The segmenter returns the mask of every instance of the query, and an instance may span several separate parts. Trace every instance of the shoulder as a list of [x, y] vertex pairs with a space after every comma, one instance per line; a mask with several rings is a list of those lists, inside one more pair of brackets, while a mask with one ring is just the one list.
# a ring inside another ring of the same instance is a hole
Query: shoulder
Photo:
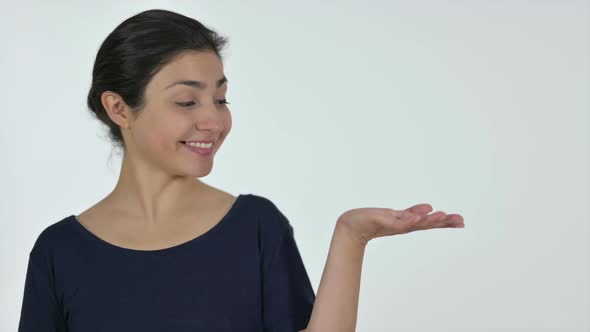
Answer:
[[286, 217], [275, 201], [265, 196], [254, 194], [243, 194], [244, 199], [248, 201], [248, 207], [250, 211], [255, 212], [256, 215], [260, 217], [275, 219], [285, 219]]
[[279, 206], [274, 200], [262, 195], [252, 194], [245, 194], [243, 198], [247, 202], [244, 205], [247, 210], [247, 213], [253, 216], [259, 230], [260, 235], [264, 238], [279, 238], [286, 234], [293, 234], [293, 228], [288, 218]]
[[239, 197], [234, 196], [227, 192], [218, 188], [205, 184], [207, 189], [208, 195], [210, 195], [211, 201], [218, 202], [224, 202], [224, 205], [230, 205], [230, 211], [231, 209], [231, 205], [237, 203], [238, 198], [240, 199], [239, 210], [240, 217], [248, 217], [263, 223], [285, 228], [291, 227], [290, 226], [285, 216], [274, 201], [263, 195], [252, 193], [243, 193], [238, 195]]
[[59, 247], [67, 242], [66, 240], [69, 233], [70, 224], [71, 220], [70, 221], [71, 216], [69, 216], [53, 222], [41, 230], [37, 235], [31, 249], [30, 254], [33, 255], [39, 255], [43, 256], [50, 255]]
[[261, 213], [272, 213], [277, 211], [278, 209], [277, 205], [270, 199], [264, 196], [255, 194], [242, 194], [250, 202], [250, 206], [254, 208], [257, 211]]

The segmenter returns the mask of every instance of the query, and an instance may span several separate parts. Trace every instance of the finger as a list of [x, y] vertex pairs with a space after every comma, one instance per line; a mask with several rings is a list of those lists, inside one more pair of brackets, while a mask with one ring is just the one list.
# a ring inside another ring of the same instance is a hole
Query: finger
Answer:
[[441, 223], [447, 216], [446, 212], [441, 211], [437, 211], [437, 212], [427, 215], [423, 216], [421, 219], [416, 222], [416, 226], [421, 229], [427, 229], [431, 228], [438, 227]]
[[435, 221], [431, 228], [446, 228], [450, 227], [455, 228], [463, 228], [464, 226], [463, 219], [460, 215], [456, 214], [450, 214], [440, 219]]
[[464, 220], [462, 216], [458, 214], [451, 214], [447, 215], [447, 220], [449, 221], [450, 227], [458, 227], [462, 228], [466, 225], [464, 225]]
[[431, 205], [426, 203], [421, 203], [423, 204], [418, 204], [413, 206], [409, 208], [404, 210], [409, 212], [414, 213], [421, 215], [425, 215], [428, 213], [432, 212], [433, 209]]
[[457, 223], [459, 224], [464, 222], [464, 220], [462, 216], [458, 214], [448, 214], [447, 217], [449, 220], [455, 223]]

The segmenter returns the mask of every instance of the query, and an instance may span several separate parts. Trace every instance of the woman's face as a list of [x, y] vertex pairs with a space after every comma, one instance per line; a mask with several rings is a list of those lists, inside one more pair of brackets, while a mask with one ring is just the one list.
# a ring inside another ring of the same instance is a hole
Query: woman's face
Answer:
[[[160, 70], [152, 79], [146, 88], [145, 95], [145, 106], [140, 115], [131, 121], [129, 130], [123, 130], [127, 153], [164, 169], [169, 173], [176, 175], [199, 177], [207, 175], [211, 170], [214, 156], [229, 133], [232, 125], [231, 114], [225, 102], [227, 85], [223, 70], [223, 65], [214, 52], [186, 51]], [[210, 157], [192, 151], [182, 141], [204, 141], [214, 141]]]

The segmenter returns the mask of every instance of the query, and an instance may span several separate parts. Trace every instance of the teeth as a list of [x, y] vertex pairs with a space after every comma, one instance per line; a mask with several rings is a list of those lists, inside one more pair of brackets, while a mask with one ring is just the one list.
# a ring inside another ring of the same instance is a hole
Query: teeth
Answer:
[[208, 144], [203, 143], [187, 142], [185, 144], [193, 146], [202, 148], [206, 148], [209, 149], [214, 144], [210, 143], [206, 143]]

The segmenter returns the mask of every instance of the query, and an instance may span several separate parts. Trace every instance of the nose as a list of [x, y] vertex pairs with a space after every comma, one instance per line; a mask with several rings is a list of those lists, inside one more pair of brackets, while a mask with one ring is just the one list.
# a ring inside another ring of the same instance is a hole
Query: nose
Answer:
[[207, 103], [209, 104], [204, 104], [195, 112], [197, 120], [197, 127], [202, 130], [205, 129], [215, 132], [219, 131], [221, 126], [221, 116], [219, 111], [214, 103]]

